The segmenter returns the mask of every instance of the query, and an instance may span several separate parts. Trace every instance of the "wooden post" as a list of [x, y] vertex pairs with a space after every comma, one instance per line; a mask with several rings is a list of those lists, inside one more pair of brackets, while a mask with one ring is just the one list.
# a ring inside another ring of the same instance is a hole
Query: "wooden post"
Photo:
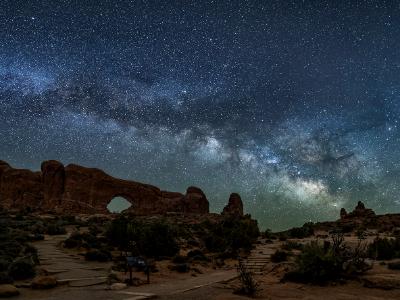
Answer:
[[148, 265], [146, 267], [147, 283], [148, 284], [150, 284], [150, 269]]
[[133, 285], [132, 270], [132, 266], [129, 266], [129, 270], [130, 276], [129, 282], [131, 286]]

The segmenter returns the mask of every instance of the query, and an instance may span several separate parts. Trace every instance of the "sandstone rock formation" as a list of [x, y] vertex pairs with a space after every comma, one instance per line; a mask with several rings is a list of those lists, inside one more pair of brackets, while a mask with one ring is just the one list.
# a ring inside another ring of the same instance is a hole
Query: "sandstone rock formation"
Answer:
[[228, 203], [224, 208], [222, 214], [225, 215], [232, 215], [243, 216], [243, 203], [239, 194], [235, 193], [232, 193], [230, 196]]
[[17, 207], [32, 207], [30, 208], [39, 207], [39, 204], [43, 198], [43, 189], [41, 177], [41, 173], [23, 169], [19, 170], [13, 168], [5, 162], [0, 161], [0, 205], [6, 208]]
[[340, 213], [340, 218], [343, 219], [347, 217], [347, 210], [346, 212], [345, 208], [341, 208]]
[[364, 204], [360, 201], [352, 212], [347, 213], [345, 209], [342, 208], [340, 211], [340, 219], [336, 221], [319, 222], [315, 224], [314, 230], [321, 230], [328, 231], [335, 230], [339, 228], [347, 232], [356, 230], [359, 228], [372, 229], [376, 229], [383, 232], [390, 232], [394, 230], [398, 231], [400, 227], [400, 214], [390, 214], [376, 215], [372, 209], [366, 208]]
[[170, 212], [192, 214], [205, 214], [209, 212], [209, 203], [201, 189], [194, 187], [189, 187], [185, 195], [180, 193], [163, 191], [154, 186], [137, 182], [117, 179], [98, 169], [84, 167], [72, 164], [65, 166], [60, 162], [52, 160], [43, 162], [41, 166], [41, 172], [33, 172], [29, 170], [14, 169], [5, 162], [0, 161], [0, 205], [7, 209], [18, 209], [29, 208], [34, 210], [74, 214], [79, 213], [89, 214], [108, 213], [107, 206], [114, 197], [121, 196], [128, 200], [132, 205], [128, 210], [132, 213], [139, 215], [164, 214]]
[[369, 209], [365, 208], [364, 202], [358, 201], [358, 203], [354, 210], [352, 212], [348, 213], [346, 212], [344, 208], [342, 208], [340, 214], [341, 220], [347, 219], [362, 218], [373, 218], [376, 216], [374, 211], [371, 209]]

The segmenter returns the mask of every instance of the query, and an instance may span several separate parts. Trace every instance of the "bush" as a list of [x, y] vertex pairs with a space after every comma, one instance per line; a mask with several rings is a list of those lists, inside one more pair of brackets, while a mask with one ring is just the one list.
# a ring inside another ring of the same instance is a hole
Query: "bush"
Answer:
[[101, 244], [97, 236], [91, 233], [83, 233], [78, 236], [74, 236], [77, 238], [81, 238], [80, 239], [85, 242], [87, 248], [100, 248], [101, 246]]
[[287, 235], [285, 234], [281, 234], [283, 233], [279, 234], [279, 241], [286, 241], [287, 239]]
[[34, 265], [29, 259], [25, 258], [19, 258], [10, 264], [8, 274], [15, 280], [22, 280], [31, 278], [35, 276], [35, 270]]
[[214, 224], [210, 224], [204, 233], [206, 235], [203, 238], [207, 249], [212, 252], [224, 252], [228, 249], [232, 249], [229, 252], [235, 257], [238, 249], [251, 250], [253, 243], [255, 243], [259, 235], [259, 231], [257, 223], [249, 218], [241, 218], [229, 217], [218, 223]]
[[71, 236], [65, 240], [63, 244], [64, 247], [69, 249], [76, 248], [80, 247], [82, 243], [82, 241], [80, 237], [79, 238], [75, 236]]
[[240, 262], [239, 261], [238, 269], [239, 277], [241, 285], [236, 291], [235, 289], [235, 293], [245, 295], [252, 297], [256, 295], [256, 294], [259, 290], [259, 285], [255, 280], [253, 277], [252, 273], [248, 271], [244, 265]]
[[35, 233], [36, 234], [32, 234], [30, 237], [30, 241], [43, 241], [45, 237], [44, 236], [43, 234]]
[[[65, 248], [74, 248], [83, 247], [89, 249], [97, 249], [102, 247], [103, 246], [99, 238], [95, 235], [94, 234], [85, 232], [86, 233], [73, 232], [64, 242], [63, 244]], [[105, 243], [109, 240], [105, 239]]]
[[171, 270], [176, 271], [180, 273], [185, 273], [190, 271], [190, 264], [186, 263], [178, 263], [170, 267]]
[[295, 227], [289, 230], [288, 233], [289, 237], [294, 238], [302, 239], [313, 235], [314, 233], [313, 223], [306, 223], [301, 227]]
[[123, 216], [112, 221], [108, 229], [106, 234], [112, 245], [117, 246], [121, 249], [127, 250], [150, 257], [172, 257], [180, 250], [176, 240], [174, 228], [168, 224], [162, 221], [158, 221], [150, 223], [139, 222], [135, 220], [129, 220]]
[[5, 256], [16, 257], [19, 255], [23, 248], [23, 245], [20, 243], [14, 240], [13, 240], [11, 236], [8, 236], [9, 240], [5, 241], [2, 241], [0, 244], [0, 256]]
[[3, 258], [0, 258], [0, 272], [5, 272], [7, 271], [10, 264], [10, 261], [7, 260]]
[[72, 225], [75, 224], [76, 224], [76, 217], [73, 215], [65, 215], [61, 217], [61, 219], [63, 222], [63, 223]]
[[343, 234], [336, 233], [332, 235], [332, 243], [325, 243], [322, 245], [315, 241], [305, 245], [302, 252], [296, 259], [296, 270], [286, 273], [283, 280], [287, 280], [305, 283], [322, 284], [331, 281], [341, 280], [351, 276], [365, 272], [369, 267], [365, 262], [366, 253], [364, 245], [361, 238], [353, 251], [344, 244]]
[[66, 230], [64, 226], [60, 226], [62, 225], [55, 223], [51, 223], [53, 224], [49, 224], [46, 229], [46, 233], [49, 235], [61, 235], [66, 234]]
[[10, 276], [9, 276], [7, 272], [0, 272], [0, 285], [3, 284], [12, 284], [13, 282], [13, 278]]
[[400, 262], [392, 262], [388, 264], [388, 268], [392, 270], [400, 270]]
[[316, 284], [322, 284], [328, 281], [337, 280], [341, 276], [343, 262], [341, 258], [335, 255], [331, 249], [326, 250], [316, 242], [314, 241], [309, 244], [305, 245], [303, 251], [296, 261], [297, 267], [295, 271], [290, 272], [285, 275], [284, 279], [297, 282], [302, 282], [306, 283], [308, 282]]
[[396, 258], [400, 258], [400, 239], [377, 238], [369, 245], [368, 249], [368, 253], [369, 257], [374, 259], [381, 260], [390, 260]]
[[276, 235], [269, 229], [266, 229], [264, 233], [263, 234], [264, 238], [274, 240], [272, 239], [276, 239]]
[[284, 262], [282, 261], [287, 261], [288, 253], [284, 251], [279, 250], [275, 250], [277, 251], [271, 255], [271, 261], [275, 263]]
[[201, 250], [197, 249], [196, 249], [188, 252], [187, 257], [193, 260], [202, 261], [209, 261], [209, 258], [206, 256], [204, 254]]
[[93, 261], [104, 262], [110, 261], [112, 258], [111, 253], [108, 251], [104, 249], [99, 249], [101, 250], [94, 249], [96, 250], [91, 250], [86, 253], [85, 255], [85, 259], [89, 261]]
[[298, 250], [302, 250], [303, 248], [303, 244], [293, 241], [288, 241], [282, 245], [282, 249], [287, 250], [285, 251]]
[[36, 264], [40, 263], [39, 262], [38, 252], [36, 248], [33, 246], [29, 244], [26, 244], [24, 250], [23, 249], [22, 254], [24, 257], [28, 257]]
[[172, 260], [173, 263], [180, 264], [185, 263], [187, 262], [187, 258], [181, 255], [176, 255]]

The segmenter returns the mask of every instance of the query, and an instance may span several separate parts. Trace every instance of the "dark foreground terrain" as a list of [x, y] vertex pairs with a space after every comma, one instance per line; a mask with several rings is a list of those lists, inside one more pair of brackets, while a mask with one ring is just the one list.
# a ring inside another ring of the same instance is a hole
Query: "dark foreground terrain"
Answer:
[[[0, 296], [21, 299], [84, 299], [91, 297], [98, 299], [144, 299], [156, 297], [163, 299], [244, 299], [250, 297], [267, 299], [400, 299], [400, 237], [395, 214], [388, 217], [377, 216], [359, 202], [354, 212], [343, 214], [339, 221], [304, 225], [284, 232], [274, 233], [268, 230], [260, 233], [256, 222], [247, 216], [209, 214], [205, 215], [134, 216], [126, 213], [119, 215], [90, 215], [64, 216], [33, 214], [26, 211], [15, 213], [3, 210], [1, 214], [0, 251]], [[138, 261], [132, 266], [132, 282], [126, 256], [133, 257]]]

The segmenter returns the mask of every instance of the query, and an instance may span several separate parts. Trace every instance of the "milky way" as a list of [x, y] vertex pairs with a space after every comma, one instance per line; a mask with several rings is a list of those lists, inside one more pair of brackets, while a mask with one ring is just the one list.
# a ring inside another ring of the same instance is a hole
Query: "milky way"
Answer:
[[101, 168], [115, 176], [150, 183], [167, 190], [184, 191], [189, 184], [201, 187], [209, 198], [212, 211], [220, 212], [232, 191], [240, 193], [245, 203], [245, 210], [258, 219], [263, 228], [282, 229], [309, 221], [337, 219], [340, 207], [352, 208], [359, 199], [380, 213], [400, 211], [400, 127], [400, 8], [394, 1], [146, 1], [0, 1], [0, 158], [17, 167], [39, 169], [41, 160], [51, 159]]

